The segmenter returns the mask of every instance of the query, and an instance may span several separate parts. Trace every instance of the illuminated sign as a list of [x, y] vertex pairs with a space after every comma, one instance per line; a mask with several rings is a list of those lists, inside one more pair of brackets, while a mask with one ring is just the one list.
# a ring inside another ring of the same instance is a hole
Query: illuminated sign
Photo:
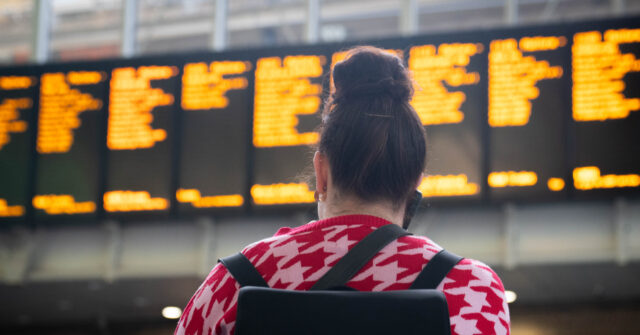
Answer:
[[298, 124], [297, 115], [315, 114], [318, 110], [321, 103], [320, 95], [322, 91], [322, 85], [311, 83], [310, 78], [318, 78], [322, 76], [326, 57], [314, 55], [298, 55], [294, 56], [258, 58], [255, 74], [255, 90], [253, 142], [255, 147], [271, 147], [309, 145], [317, 142], [318, 134], [314, 132], [299, 133], [296, 128]]
[[156, 142], [164, 141], [167, 136], [165, 129], [153, 129], [152, 124], [154, 117], [152, 111], [159, 106], [167, 106], [174, 103], [174, 94], [168, 93], [160, 88], [151, 87], [151, 81], [172, 78], [178, 74], [177, 68], [169, 66], [143, 66], [137, 69], [131, 67], [114, 69], [112, 74], [107, 139], [107, 147], [112, 150], [129, 150], [153, 147]]
[[629, 73], [640, 72], [640, 59], [632, 53], [624, 53], [621, 49], [621, 44], [640, 43], [640, 29], [609, 29], [603, 34], [598, 31], [581, 32], [574, 35], [572, 62], [573, 74], [573, 117], [575, 121], [603, 121], [611, 119], [619, 119], [628, 117], [630, 112], [640, 110], [640, 97], [625, 97], [626, 82], [622, 79]]
[[34, 108], [34, 98], [37, 81], [34, 77], [21, 75], [0, 76], [0, 218], [10, 218], [23, 217], [26, 213], [27, 199], [28, 171], [30, 159], [30, 120], [35, 113]]
[[20, 111], [32, 107], [32, 100], [29, 98], [18, 98], [14, 99], [4, 99], [0, 105], [0, 149], [10, 143], [11, 135], [14, 133], [24, 133], [27, 129], [27, 122], [23, 120], [20, 120]]
[[34, 208], [45, 211], [48, 215], [70, 214], [68, 215], [74, 214], [91, 213], [96, 211], [96, 205], [94, 201], [77, 202], [72, 195], [36, 195], [33, 200], [33, 204]]
[[425, 127], [427, 135], [427, 160], [426, 175], [418, 187], [426, 200], [431, 203], [439, 201], [456, 201], [460, 199], [480, 199], [482, 188], [481, 152], [482, 152], [481, 129], [484, 106], [481, 102], [486, 93], [481, 76], [485, 73], [486, 53], [483, 41], [466, 37], [458, 39], [447, 40], [437, 39], [431, 43], [415, 43], [408, 51], [408, 69], [414, 81], [414, 94], [411, 103]]
[[307, 184], [298, 182], [295, 179], [310, 162], [310, 146], [318, 141], [320, 135], [314, 130], [321, 118], [317, 115], [320, 108], [323, 89], [323, 76], [326, 72], [326, 60], [328, 56], [315, 54], [303, 55], [293, 55], [289, 54], [258, 58], [256, 62], [254, 91], [253, 143], [255, 148], [254, 179], [250, 189], [250, 194], [255, 205], [272, 205], [310, 203], [314, 201], [313, 192]]
[[631, 29], [618, 26], [614, 29], [588, 29], [576, 32], [573, 36], [572, 59], [573, 78], [572, 93], [572, 121], [570, 125], [575, 138], [571, 141], [574, 157], [572, 174], [576, 197], [580, 199], [595, 196], [623, 196], [629, 194], [637, 194], [640, 186], [640, 147], [636, 144], [640, 142], [640, 65], [640, 28]]
[[106, 73], [101, 71], [72, 70], [63, 72], [59, 67], [56, 71], [46, 72], [41, 75], [40, 94], [36, 147], [38, 154], [36, 193], [31, 202], [38, 218], [54, 215], [70, 215], [95, 213], [99, 197], [100, 147], [100, 136], [103, 125], [104, 113], [103, 109], [107, 83]]
[[488, 183], [490, 187], [525, 186], [532, 186], [536, 184], [538, 179], [536, 173], [531, 171], [506, 171], [504, 172], [491, 172], [488, 177]]
[[548, 61], [539, 61], [533, 56], [524, 56], [522, 52], [534, 52], [550, 50], [555, 50], [566, 45], [566, 38], [553, 36], [522, 37], [519, 42], [515, 38], [491, 41], [489, 56], [489, 104], [488, 121], [491, 127], [522, 126], [527, 124], [531, 116], [531, 105], [530, 100], [538, 98], [540, 93], [536, 85], [539, 80], [560, 78], [563, 74], [563, 67], [550, 65]]
[[570, 51], [567, 36], [561, 35], [543, 35], [544, 30], [538, 30], [535, 35], [523, 34], [491, 40], [488, 57], [488, 94], [487, 119], [489, 127], [489, 172], [487, 176], [490, 198], [494, 200], [561, 199], [564, 195], [564, 181], [566, 152], [563, 145], [566, 134], [563, 127], [567, 108], [566, 88], [570, 82], [564, 67]]
[[255, 204], [262, 205], [286, 204], [305, 203], [311, 203], [315, 201], [314, 196], [314, 191], [310, 190], [305, 183], [290, 183], [286, 184], [280, 183], [279, 184], [267, 185], [253, 185], [251, 189], [251, 194]]
[[180, 84], [179, 68], [172, 65], [144, 65], [139, 67], [131, 66], [116, 67], [112, 71], [110, 84], [109, 109], [106, 144], [110, 150], [107, 174], [107, 186], [103, 198], [104, 211], [111, 213], [149, 211], [167, 211], [170, 206], [171, 190], [171, 142], [170, 137], [173, 132], [175, 107], [175, 97]]
[[[307, 211], [315, 201], [313, 185], [309, 184], [322, 104], [333, 89], [329, 69], [347, 56], [345, 44], [321, 44], [213, 53], [209, 52], [128, 59], [0, 67], [0, 221], [38, 222], [138, 218], [145, 217], [211, 215], [291, 209], [288, 204]], [[640, 101], [640, 19], [618, 18], [605, 21], [546, 25], [383, 39], [369, 43], [403, 59], [415, 85], [411, 103], [427, 133], [427, 158], [425, 174], [418, 187], [429, 204], [526, 202], [616, 198], [640, 196]]]
[[425, 198], [430, 197], [440, 197], [463, 196], [474, 195], [478, 194], [480, 188], [477, 183], [470, 183], [467, 176], [463, 174], [458, 175], [448, 175], [444, 176], [438, 175], [432, 175], [424, 177], [418, 188], [422, 193]]
[[203, 62], [197, 63], [190, 63], [185, 65], [182, 81], [182, 109], [187, 110], [220, 109], [229, 106], [229, 101], [225, 94], [230, 90], [246, 89], [248, 85], [247, 77], [236, 77], [228, 78], [225, 76], [243, 74], [251, 68], [251, 63], [240, 61], [224, 61], [222, 62], [214, 62], [207, 64]]
[[601, 175], [600, 168], [593, 166], [581, 167], [573, 169], [573, 175], [575, 188], [579, 190], [604, 189], [634, 187], [640, 186], [640, 174], [633, 174], [617, 175], [615, 174]]
[[463, 86], [479, 84], [480, 76], [478, 72], [467, 72], [466, 67], [470, 64], [471, 57], [483, 52], [483, 44], [465, 43], [457, 43], [449, 44], [445, 43], [438, 46], [432, 45], [415, 46], [410, 49], [409, 68], [416, 83], [416, 90], [411, 103], [418, 114], [424, 125], [428, 125], [452, 123], [459, 123], [463, 121], [464, 114], [460, 107], [467, 98], [464, 92], [452, 88]]
[[104, 207], [107, 212], [118, 212], [141, 211], [147, 211], [164, 210], [168, 209], [169, 204], [167, 199], [157, 197], [153, 197], [146, 191], [109, 191], [104, 194]]
[[102, 101], [86, 93], [82, 93], [79, 89], [73, 89], [70, 85], [92, 85], [103, 81], [103, 75], [99, 72], [73, 72], [66, 73], [48, 73], [43, 75], [41, 79], [40, 111], [38, 120], [37, 149], [39, 153], [63, 153], [69, 151], [73, 143], [73, 130], [81, 126], [79, 114], [86, 111], [97, 110], [102, 106]]
[[188, 62], [184, 65], [182, 80], [182, 135], [178, 189], [175, 194], [179, 211], [185, 212], [210, 208], [241, 207], [245, 202], [243, 194], [247, 185], [246, 174], [242, 173], [247, 167], [244, 153], [247, 145], [248, 119], [247, 110], [251, 109], [250, 102], [251, 95], [248, 89], [250, 72], [253, 67], [252, 62], [237, 60], [221, 60], [209, 62], [204, 61]]

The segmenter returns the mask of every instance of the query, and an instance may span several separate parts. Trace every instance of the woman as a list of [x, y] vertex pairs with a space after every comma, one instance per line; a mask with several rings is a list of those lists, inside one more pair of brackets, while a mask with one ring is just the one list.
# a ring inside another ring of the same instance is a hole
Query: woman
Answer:
[[[402, 225], [405, 206], [421, 180], [426, 158], [425, 131], [410, 101], [413, 91], [409, 74], [398, 57], [372, 47], [358, 47], [350, 51], [347, 59], [335, 65], [333, 72], [335, 91], [329, 98], [324, 109], [318, 150], [313, 159], [316, 181], [316, 194], [319, 219], [297, 228], [282, 228], [274, 236], [248, 246], [242, 251], [272, 288], [307, 290], [359, 241], [376, 228], [389, 223]], [[487, 266], [475, 260], [464, 259], [453, 268], [438, 287], [447, 297], [452, 334], [508, 334], [510, 321], [502, 283], [496, 274]], [[386, 246], [348, 282], [348, 286], [363, 291], [406, 290], [431, 258], [442, 248], [426, 237], [404, 236]], [[175, 334], [232, 334], [234, 330], [238, 284], [223, 266], [218, 263], [187, 305]]]

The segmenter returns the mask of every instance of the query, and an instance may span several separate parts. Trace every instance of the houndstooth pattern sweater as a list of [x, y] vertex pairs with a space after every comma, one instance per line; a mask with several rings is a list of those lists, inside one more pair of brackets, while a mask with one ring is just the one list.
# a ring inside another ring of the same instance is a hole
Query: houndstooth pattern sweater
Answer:
[[[254, 243], [241, 250], [272, 288], [299, 290], [307, 290], [347, 253], [349, 249], [371, 232], [389, 222], [377, 217], [364, 215], [348, 215], [312, 222], [296, 228], [281, 228], [274, 236]], [[486, 265], [473, 259], [463, 259], [449, 273], [436, 289], [444, 292], [448, 304], [452, 334], [509, 334], [510, 319], [501, 279]], [[346, 285], [361, 291], [384, 291], [408, 289], [419, 273], [434, 255], [443, 248], [426, 237], [404, 236], [386, 246], [359, 271]], [[175, 331], [177, 335], [233, 334], [236, 316], [236, 306], [239, 286], [224, 266], [218, 264], [213, 269], [188, 303]]]

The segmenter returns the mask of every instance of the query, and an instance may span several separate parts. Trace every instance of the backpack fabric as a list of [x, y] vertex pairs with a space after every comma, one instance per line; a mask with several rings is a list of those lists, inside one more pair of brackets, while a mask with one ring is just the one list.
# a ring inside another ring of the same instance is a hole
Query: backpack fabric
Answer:
[[236, 334], [387, 334], [393, 333], [414, 334], [450, 334], [450, 327], [447, 303], [444, 294], [435, 289], [449, 272], [462, 258], [444, 250], [435, 255], [420, 273], [408, 291], [360, 292], [346, 286], [347, 282], [373, 257], [388, 244], [399, 237], [409, 235], [405, 230], [394, 224], [388, 224], [375, 230], [354, 246], [345, 256], [307, 291], [299, 291], [275, 289], [270, 288], [249, 260], [241, 252], [220, 260], [241, 287], [238, 298], [238, 306], [236, 321]]

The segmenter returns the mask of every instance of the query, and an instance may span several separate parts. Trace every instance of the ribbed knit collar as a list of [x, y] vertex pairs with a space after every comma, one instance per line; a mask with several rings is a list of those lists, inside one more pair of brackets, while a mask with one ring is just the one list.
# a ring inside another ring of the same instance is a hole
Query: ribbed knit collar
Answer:
[[276, 234], [279, 235], [283, 233], [289, 234], [293, 234], [315, 230], [319, 230], [328, 227], [338, 225], [363, 225], [377, 228], [384, 225], [392, 223], [376, 216], [357, 214], [352, 215], [348, 215], [338, 216], [316, 221], [312, 221], [302, 226], [285, 231], [287, 229], [282, 229]]

